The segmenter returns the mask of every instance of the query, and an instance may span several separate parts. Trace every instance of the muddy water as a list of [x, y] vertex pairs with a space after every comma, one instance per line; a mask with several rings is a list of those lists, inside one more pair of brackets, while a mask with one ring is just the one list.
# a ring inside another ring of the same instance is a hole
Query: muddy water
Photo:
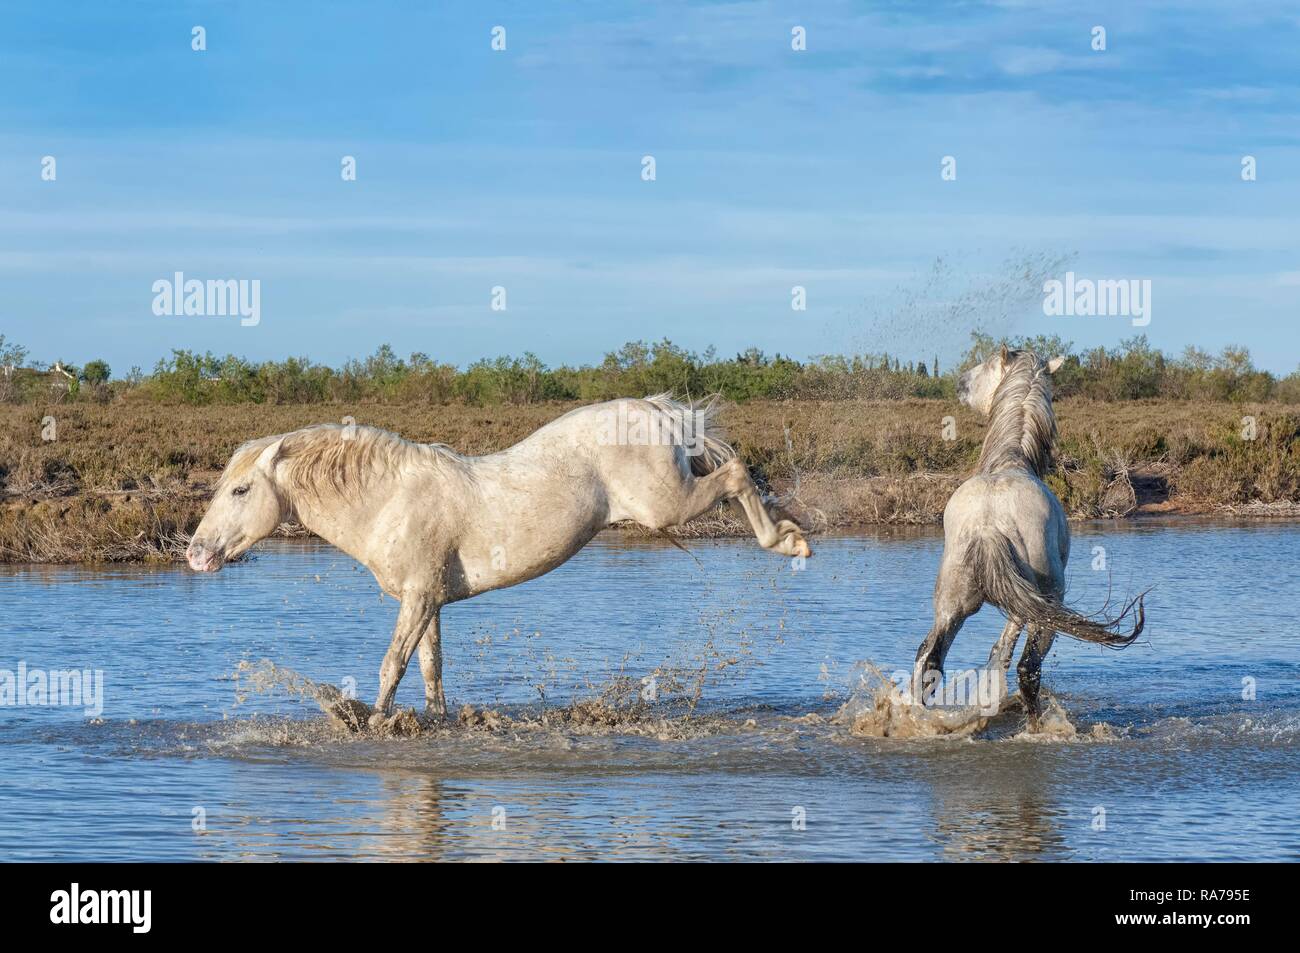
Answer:
[[[940, 540], [932, 530], [825, 539], [802, 571], [744, 541], [692, 542], [692, 557], [666, 545], [603, 537], [551, 576], [445, 610], [446, 693], [453, 708], [472, 705], [465, 722], [406, 738], [355, 737], [331, 726], [311, 697], [313, 683], [372, 696], [396, 608], [354, 562], [319, 544], [276, 543], [214, 577], [167, 570], [0, 567], [0, 671], [100, 670], [103, 712], [68, 706], [0, 706], [0, 859], [1080, 859], [1297, 859], [1300, 855], [1300, 632], [1300, 526], [1167, 523], [1134, 527], [1100, 524], [1077, 527], [1069, 599], [1088, 609], [1108, 595], [1151, 584], [1149, 638], [1121, 653], [1059, 640], [1044, 677], [1080, 735], [1072, 741], [1023, 739], [1017, 714], [1001, 714], [974, 736], [906, 740], [854, 736], [835, 714], [860, 694], [861, 663], [905, 669], [925, 629]], [[1002, 619], [989, 609], [967, 623], [949, 658], [949, 671], [982, 666]], [[399, 692], [400, 705], [422, 705], [421, 679], [414, 664]], [[1093, 570], [1094, 547], [1105, 547], [1106, 570]]]

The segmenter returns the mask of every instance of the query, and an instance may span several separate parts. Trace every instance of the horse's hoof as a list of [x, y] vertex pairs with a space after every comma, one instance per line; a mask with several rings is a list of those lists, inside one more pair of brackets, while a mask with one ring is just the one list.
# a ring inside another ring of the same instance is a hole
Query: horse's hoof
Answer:
[[780, 537], [779, 547], [785, 556], [806, 558], [812, 556], [812, 552], [798, 525], [789, 520], [781, 520], [776, 527]]

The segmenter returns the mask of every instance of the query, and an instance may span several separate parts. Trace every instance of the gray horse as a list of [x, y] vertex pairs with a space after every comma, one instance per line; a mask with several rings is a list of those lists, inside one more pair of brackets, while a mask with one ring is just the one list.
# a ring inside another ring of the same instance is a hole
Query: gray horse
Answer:
[[[1064, 358], [1045, 361], [1030, 351], [1003, 349], [960, 376], [957, 398], [990, 420], [979, 463], [979, 471], [956, 490], [944, 510], [945, 547], [935, 588], [933, 626], [918, 651], [913, 678], [913, 699], [925, 700], [920, 687], [941, 679], [945, 657], [962, 623], [987, 601], [1003, 611], [1008, 620], [990, 655], [989, 668], [1005, 673], [1022, 630], [1027, 626], [1029, 635], [1017, 669], [1021, 696], [1031, 733], [1040, 727], [1040, 667], [1058, 631], [1081, 640], [1119, 648], [1136, 640], [1144, 625], [1143, 596], [1130, 601], [1114, 619], [1088, 618], [1068, 609], [1062, 603], [1069, 550], [1069, 530], [1063, 507], [1041, 478], [1049, 467], [1057, 430], [1052, 404], [1051, 374], [1058, 370]], [[1125, 634], [1119, 628], [1132, 613], [1133, 628]]]

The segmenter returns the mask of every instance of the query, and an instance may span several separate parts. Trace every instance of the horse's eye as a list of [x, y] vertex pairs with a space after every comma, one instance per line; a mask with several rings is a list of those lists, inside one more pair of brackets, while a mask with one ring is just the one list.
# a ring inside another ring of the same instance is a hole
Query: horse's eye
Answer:
[[246, 494], [250, 489], [249, 485], [245, 485], [234, 488], [231, 493], [236, 496], [241, 496]]

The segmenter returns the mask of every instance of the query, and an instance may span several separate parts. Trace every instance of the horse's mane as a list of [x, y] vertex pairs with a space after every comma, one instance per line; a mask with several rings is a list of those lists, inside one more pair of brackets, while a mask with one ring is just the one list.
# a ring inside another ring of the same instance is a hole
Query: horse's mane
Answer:
[[459, 462], [464, 459], [446, 446], [409, 441], [394, 433], [370, 426], [321, 424], [285, 434], [260, 438], [247, 442], [236, 450], [218, 484], [218, 491], [248, 472], [267, 448], [279, 442], [275, 456], [277, 483], [292, 495], [303, 492], [319, 498], [327, 493], [342, 497], [352, 496], [377, 480], [412, 466]]
[[979, 461], [980, 471], [987, 473], [1017, 467], [1027, 468], [1041, 479], [1050, 466], [1052, 449], [1058, 432], [1052, 402], [1051, 381], [1046, 362], [1029, 350], [1017, 350], [1009, 353], [1010, 364], [994, 394], [989, 427]]

